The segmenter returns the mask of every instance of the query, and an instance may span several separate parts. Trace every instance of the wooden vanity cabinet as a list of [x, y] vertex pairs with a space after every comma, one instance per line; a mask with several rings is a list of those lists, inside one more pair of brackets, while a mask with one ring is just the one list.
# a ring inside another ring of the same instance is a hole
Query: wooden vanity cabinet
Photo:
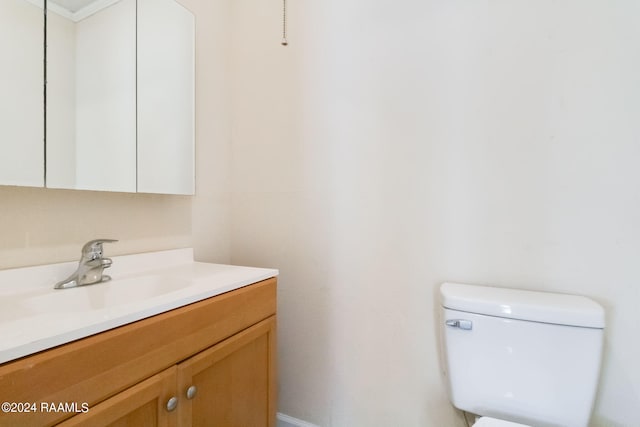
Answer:
[[[158, 426], [163, 427], [186, 426], [224, 426], [274, 427], [276, 410], [276, 279], [272, 278], [255, 284], [21, 359], [0, 366], [0, 396], [20, 395], [23, 401], [43, 402], [88, 402], [89, 407], [86, 413], [62, 413], [0, 414], [0, 426], [123, 426]], [[65, 365], [75, 359], [83, 376], [78, 378], [72, 365]], [[69, 375], [60, 375], [59, 370], [65, 366]], [[42, 378], [46, 382], [41, 390], [37, 385]], [[168, 408], [167, 404], [173, 397], [175, 406]]]

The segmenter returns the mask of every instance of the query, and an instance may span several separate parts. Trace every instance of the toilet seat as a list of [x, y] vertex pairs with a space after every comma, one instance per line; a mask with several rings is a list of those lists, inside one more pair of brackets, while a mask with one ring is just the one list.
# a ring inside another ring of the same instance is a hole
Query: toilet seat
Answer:
[[526, 425], [508, 421], [487, 417], [481, 417], [474, 423], [472, 427], [532, 427]]

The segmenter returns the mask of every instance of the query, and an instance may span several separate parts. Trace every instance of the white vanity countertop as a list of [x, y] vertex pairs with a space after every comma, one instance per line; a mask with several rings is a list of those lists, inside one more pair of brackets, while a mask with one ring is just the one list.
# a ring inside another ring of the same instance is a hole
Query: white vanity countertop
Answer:
[[74, 262], [5, 270], [0, 270], [0, 364], [12, 360], [183, 306], [263, 280], [277, 276], [279, 270], [193, 262], [192, 248], [113, 257], [113, 266], [104, 272], [113, 279], [104, 283], [54, 291], [54, 284], [65, 279], [76, 270], [78, 263]]

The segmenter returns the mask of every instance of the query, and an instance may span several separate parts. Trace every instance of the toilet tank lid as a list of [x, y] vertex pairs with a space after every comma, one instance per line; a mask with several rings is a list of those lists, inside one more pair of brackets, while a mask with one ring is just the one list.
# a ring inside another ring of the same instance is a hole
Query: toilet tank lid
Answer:
[[449, 309], [492, 316], [531, 321], [564, 325], [594, 328], [605, 328], [605, 315], [603, 307], [592, 299], [582, 296], [545, 292], [503, 288], [455, 283], [443, 283], [440, 288], [442, 306]]

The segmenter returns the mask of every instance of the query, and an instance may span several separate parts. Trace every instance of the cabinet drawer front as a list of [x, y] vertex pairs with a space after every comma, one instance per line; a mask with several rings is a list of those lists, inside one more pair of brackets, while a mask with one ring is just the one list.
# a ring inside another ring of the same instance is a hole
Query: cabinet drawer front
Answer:
[[[5, 364], [0, 367], [0, 401], [31, 402], [87, 402], [90, 407], [123, 390], [273, 315], [276, 311], [276, 279], [272, 278], [240, 289], [83, 339]], [[18, 418], [16, 414], [0, 413], [0, 426], [38, 426], [51, 425], [77, 414], [69, 413], [36, 412]]]

